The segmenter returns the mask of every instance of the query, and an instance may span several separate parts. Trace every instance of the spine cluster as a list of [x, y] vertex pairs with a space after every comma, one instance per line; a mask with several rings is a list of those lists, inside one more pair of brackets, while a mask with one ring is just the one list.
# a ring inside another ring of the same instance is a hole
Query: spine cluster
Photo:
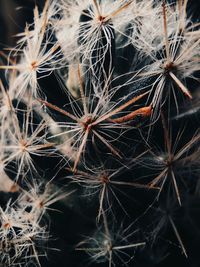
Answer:
[[[199, 129], [200, 29], [198, 21], [192, 16], [190, 2], [186, 0], [169, 1], [139, 0], [46, 0], [41, 11], [36, 5], [33, 11], [33, 23], [26, 25], [24, 32], [18, 33], [16, 47], [7, 49], [8, 53], [1, 51], [1, 62], [0, 69], [4, 77], [0, 82], [0, 261], [0, 266], [51, 266], [51, 254], [57, 265], [57, 254], [60, 261], [60, 266], [84, 266], [90, 263], [94, 266], [157, 266], [169, 258], [177, 257], [180, 265], [183, 260], [192, 258], [198, 261], [198, 255], [190, 248], [199, 245], [199, 225], [195, 224], [194, 205], [199, 198], [199, 187], [200, 133]], [[200, 210], [198, 202], [197, 213], [198, 218]]]

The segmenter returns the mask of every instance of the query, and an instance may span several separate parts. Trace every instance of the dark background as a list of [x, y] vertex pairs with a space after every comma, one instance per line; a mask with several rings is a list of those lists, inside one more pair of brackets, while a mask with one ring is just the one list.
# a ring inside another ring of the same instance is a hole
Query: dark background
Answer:
[[[52, 241], [52, 246], [61, 250], [61, 252], [50, 252], [47, 260], [42, 261], [42, 267], [79, 267], [87, 266], [87, 258], [83, 253], [74, 252], [73, 248], [73, 244], [77, 243], [80, 239], [81, 233], [90, 233], [89, 229], [95, 226], [85, 217], [80, 217], [81, 215], [61, 205], [63, 204], [58, 204], [54, 207], [65, 211], [64, 215], [59, 213], [52, 215], [52, 221], [51, 226], [56, 236], [59, 236], [57, 240]], [[9, 47], [14, 47], [17, 38], [14, 35], [24, 30], [26, 22], [31, 23], [32, 19], [33, 9], [36, 3], [41, 10], [44, 2], [45, 1], [41, 0], [36, 1], [32, 0], [0, 0], [0, 50]], [[151, 263], [150, 255], [144, 253], [135, 265], [133, 262], [130, 266], [143, 267], [167, 267], [171, 266], [184, 267], [200, 267], [200, 244], [199, 235], [196, 236], [192, 234], [192, 224], [183, 227], [183, 231], [187, 232], [186, 236], [188, 245], [188, 249], [193, 256], [189, 259], [185, 259], [181, 254], [179, 249], [174, 248], [169, 253], [171, 255], [161, 262], [158, 259], [158, 264], [154, 259]], [[200, 0], [189, 0], [188, 14], [192, 14], [193, 21], [199, 21], [200, 13]], [[192, 220], [195, 220], [195, 224], [200, 226], [199, 209], [200, 211], [200, 200], [197, 204], [197, 200], [191, 198], [188, 203], [192, 207], [190, 210], [192, 216]], [[100, 267], [109, 265], [106, 262], [101, 264], [91, 264], [92, 267], [96, 266]], [[156, 254], [151, 257], [156, 258]], [[27, 266], [32, 266], [31, 264]]]

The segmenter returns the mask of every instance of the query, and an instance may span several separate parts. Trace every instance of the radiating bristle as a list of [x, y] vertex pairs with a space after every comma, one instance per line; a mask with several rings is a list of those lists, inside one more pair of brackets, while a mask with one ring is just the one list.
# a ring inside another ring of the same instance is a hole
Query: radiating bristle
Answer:
[[[200, 82], [200, 23], [194, 7], [198, 6], [197, 1], [179, 0], [47, 0], [35, 2], [31, 22], [27, 23], [21, 33], [15, 34], [16, 46], [0, 52], [0, 267], [23, 267], [68, 266], [85, 267], [89, 261], [94, 266], [118, 267], [143, 266], [184, 265], [199, 266], [199, 222], [200, 133], [199, 128]], [[182, 257], [188, 258], [187, 263]], [[30, 1], [25, 1], [28, 7]]]

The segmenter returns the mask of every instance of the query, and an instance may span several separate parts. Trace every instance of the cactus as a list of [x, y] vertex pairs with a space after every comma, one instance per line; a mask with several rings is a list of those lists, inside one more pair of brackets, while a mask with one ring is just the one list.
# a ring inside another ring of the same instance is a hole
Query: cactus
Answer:
[[27, 23], [23, 32], [18, 33], [15, 47], [1, 52], [0, 109], [0, 163], [0, 266], [50, 266], [109, 266], [165, 266], [176, 263], [180, 266], [198, 266], [200, 260], [198, 250], [200, 238], [199, 229], [199, 160], [200, 156], [199, 103], [200, 40], [199, 17], [195, 10], [198, 6], [197, 2], [182, 0], [173, 1], [157, 0], [46, 0], [42, 8], [35, 4], [32, 23]]

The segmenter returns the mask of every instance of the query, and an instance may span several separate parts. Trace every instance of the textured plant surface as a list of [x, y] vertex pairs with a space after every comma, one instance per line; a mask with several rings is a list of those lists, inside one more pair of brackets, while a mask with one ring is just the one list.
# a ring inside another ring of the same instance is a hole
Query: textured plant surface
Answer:
[[199, 172], [200, 150], [199, 112], [200, 98], [199, 88], [200, 70], [200, 33], [199, 14], [200, 6], [198, 1], [182, 0], [173, 1], [145, 0], [47, 0], [34, 7], [32, 22], [27, 23], [24, 30], [17, 34], [15, 47], [1, 50], [0, 112], [0, 266], [50, 266], [108, 266], [182, 266], [200, 267], [200, 191]]

